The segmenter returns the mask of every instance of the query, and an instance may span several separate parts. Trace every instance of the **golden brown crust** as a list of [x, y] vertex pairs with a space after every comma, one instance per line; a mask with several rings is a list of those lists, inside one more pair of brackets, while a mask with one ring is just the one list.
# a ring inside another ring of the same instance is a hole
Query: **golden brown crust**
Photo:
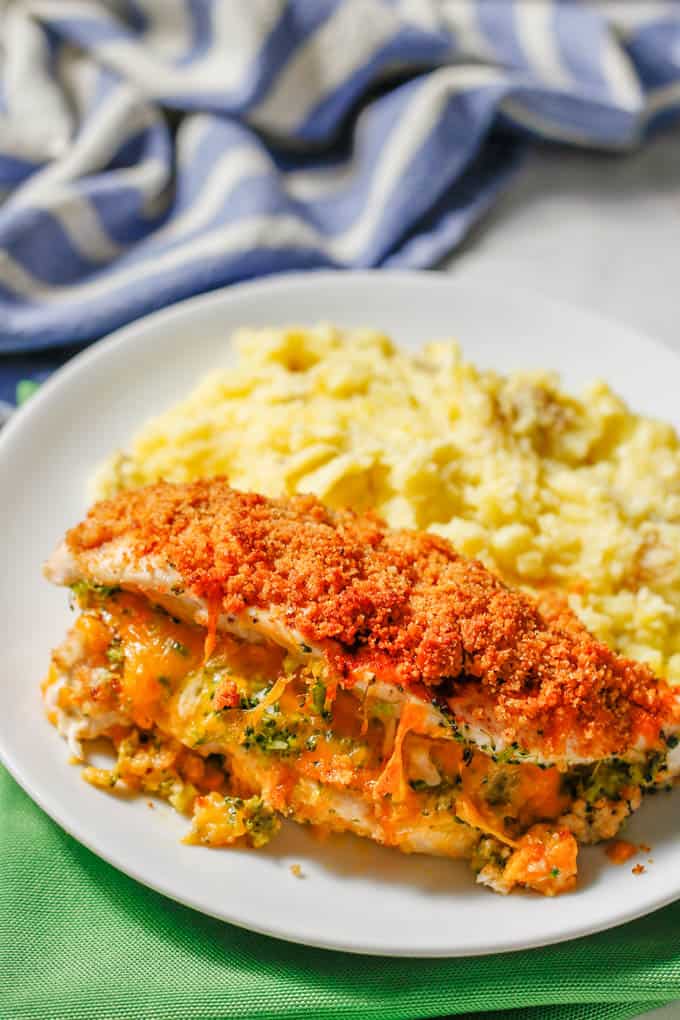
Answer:
[[193, 593], [222, 603], [225, 612], [237, 613], [248, 607], [281, 607], [289, 624], [311, 642], [323, 644], [337, 671], [346, 676], [359, 665], [379, 671], [382, 678], [414, 686], [447, 684], [448, 694], [482, 686], [492, 698], [497, 720], [511, 736], [529, 727], [555, 746], [564, 743], [557, 735], [577, 731], [590, 746], [628, 747], [639, 734], [654, 742], [669, 711], [669, 690], [645, 665], [624, 659], [593, 638], [563, 603], [547, 601], [542, 608], [530, 597], [508, 588], [479, 562], [463, 558], [442, 538], [426, 533], [390, 530], [373, 514], [331, 513], [310, 495], [279, 501], [231, 489], [223, 479], [183, 485], [158, 484], [94, 505], [85, 521], [68, 533], [67, 541], [76, 554], [125, 535], [137, 555], [154, 554], [175, 567]]

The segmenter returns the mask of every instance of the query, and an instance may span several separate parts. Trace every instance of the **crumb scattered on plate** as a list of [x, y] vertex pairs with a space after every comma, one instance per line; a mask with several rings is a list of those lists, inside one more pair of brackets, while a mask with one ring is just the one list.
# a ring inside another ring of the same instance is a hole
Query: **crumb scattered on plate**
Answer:
[[613, 840], [605, 847], [605, 852], [609, 860], [613, 863], [619, 865], [625, 863], [638, 852], [638, 848], [629, 842], [624, 840]]

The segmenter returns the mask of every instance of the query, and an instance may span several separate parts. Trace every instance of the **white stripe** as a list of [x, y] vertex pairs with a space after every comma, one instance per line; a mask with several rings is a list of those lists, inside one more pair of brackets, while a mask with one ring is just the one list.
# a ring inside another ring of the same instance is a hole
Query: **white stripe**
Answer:
[[393, 7], [404, 21], [415, 25], [422, 30], [432, 32], [438, 31], [441, 26], [439, 12], [434, 0], [397, 0]]
[[228, 51], [230, 55], [229, 60], [233, 64], [234, 84], [240, 81], [260, 52], [262, 46], [281, 17], [287, 5], [285, 0], [248, 0], [244, 7], [246, 11], [237, 13], [238, 4], [221, 2], [215, 4], [213, 16], [214, 50], [212, 58], [216, 66], [221, 68], [224, 61], [224, 54]]
[[360, 219], [341, 235], [337, 235], [327, 243], [334, 255], [344, 260], [357, 256], [363, 250], [383, 213], [385, 204], [391, 192], [402, 185], [404, 170], [431, 131], [451, 97], [457, 93], [484, 86], [504, 83], [508, 78], [496, 69], [473, 65], [440, 69], [429, 76], [401, 115], [398, 126], [389, 138], [381, 155], [379, 165], [372, 178], [370, 189], [363, 202], [364, 212]]
[[84, 120], [97, 92], [103, 71], [89, 54], [74, 48], [69, 45], [63, 45], [58, 49], [55, 74], [61, 85], [62, 91], [68, 96], [73, 108], [77, 125], [81, 125]]
[[192, 24], [186, 0], [142, 0], [140, 6], [147, 21], [141, 43], [150, 47], [157, 56], [170, 62], [179, 58], [188, 50], [192, 40]]
[[556, 88], [568, 90], [574, 88], [574, 81], [562, 62], [552, 22], [554, 12], [551, 0], [542, 0], [537, 3], [514, 5], [512, 9], [514, 14], [518, 37], [529, 68], [543, 81]]
[[58, 85], [47, 70], [49, 57], [46, 39], [42, 29], [30, 18], [25, 8], [11, 5], [4, 15], [2, 31], [5, 58], [3, 72], [7, 113], [3, 120], [2, 147], [5, 152], [31, 160], [44, 160], [62, 155], [68, 147], [73, 127], [71, 114]]
[[[360, 161], [358, 157], [334, 166], [312, 170], [290, 171], [285, 176], [285, 189], [288, 194], [300, 201], [312, 201], [320, 198], [324, 198], [347, 187], [351, 182]], [[360, 144], [355, 140], [355, 152], [360, 152]]]
[[250, 113], [249, 120], [258, 127], [266, 128], [278, 134], [291, 132], [301, 124], [319, 103], [373, 56], [395, 32], [400, 21], [386, 5], [376, 5], [374, 0], [346, 0], [327, 21], [321, 24], [298, 50], [272, 84], [266, 96]]
[[464, 57], [482, 60], [493, 64], [497, 63], [497, 57], [494, 49], [483, 33], [478, 22], [478, 0], [442, 0], [441, 15], [443, 20], [455, 34], [457, 43], [461, 50]]
[[35, 163], [40, 163], [47, 159], [51, 158], [51, 148], [63, 151], [62, 139], [53, 142], [40, 134], [26, 133], [24, 121], [11, 119], [5, 114], [0, 112], [0, 154], [8, 155], [20, 160]]
[[179, 125], [175, 140], [176, 156], [179, 166], [188, 166], [192, 162], [199, 147], [215, 127], [215, 119], [212, 114], [202, 113], [194, 113], [183, 117]]
[[614, 101], [622, 108], [633, 113], [641, 113], [644, 105], [644, 97], [633, 64], [623, 48], [619, 46], [616, 40], [610, 36], [607, 41], [602, 58], [602, 70]]
[[73, 19], [86, 20], [99, 24], [104, 20], [108, 23], [113, 23], [123, 27], [122, 23], [113, 14], [109, 6], [103, 11], [97, 9], [97, 4], [93, 5], [92, 0], [23, 0], [26, 10], [31, 14], [43, 20]]

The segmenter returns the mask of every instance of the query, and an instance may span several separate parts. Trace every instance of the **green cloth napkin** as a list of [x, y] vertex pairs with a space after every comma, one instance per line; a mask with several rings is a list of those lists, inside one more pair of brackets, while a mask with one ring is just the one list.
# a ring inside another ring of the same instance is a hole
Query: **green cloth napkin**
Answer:
[[39, 810], [0, 766], [0, 1020], [248, 1020], [271, 1018], [408, 1020], [476, 1011], [489, 1020], [509, 1015], [497, 1011], [520, 1007], [513, 1020], [622, 1020], [680, 997], [680, 902], [638, 922], [571, 943], [528, 952], [455, 960], [412, 960], [362, 957], [295, 946], [250, 933], [205, 917], [160, 896], [119, 873], [69, 837]]

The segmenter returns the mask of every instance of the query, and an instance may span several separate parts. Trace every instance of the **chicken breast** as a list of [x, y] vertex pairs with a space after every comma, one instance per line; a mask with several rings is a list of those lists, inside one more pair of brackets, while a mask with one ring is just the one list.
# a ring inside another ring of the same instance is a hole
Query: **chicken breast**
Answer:
[[[613, 836], [648, 788], [669, 784], [676, 770], [680, 706], [674, 692], [642, 664], [623, 659], [592, 637], [557, 597], [548, 595], [540, 605], [433, 535], [390, 530], [372, 514], [332, 513], [310, 496], [278, 501], [233, 490], [221, 479], [185, 485], [158, 484], [99, 504], [72, 530], [44, 568], [48, 579], [78, 591], [84, 615], [54, 657], [44, 694], [53, 718], [79, 755], [83, 740], [110, 735], [127, 765], [99, 785], [150, 783], [157, 772], [139, 735], [154, 734], [166, 756], [174, 790], [186, 786], [185, 766], [204, 777], [210, 757], [223, 756], [206, 789], [193, 785], [194, 837], [203, 843], [227, 843], [251, 833], [263, 809], [341, 831], [348, 829], [404, 850], [471, 857], [480, 880], [503, 892], [520, 883], [550, 894], [571, 887], [576, 873], [576, 843]], [[240, 793], [240, 808], [229, 799], [234, 788]]]
[[463, 558], [444, 540], [431, 534], [389, 530], [373, 516], [330, 512], [309, 496], [285, 502], [233, 491], [221, 480], [182, 486], [156, 485], [96, 505], [83, 523], [72, 530], [44, 569], [48, 579], [68, 586], [80, 580], [148, 593], [178, 616], [206, 626], [212, 614], [214, 627], [251, 639], [273, 640], [296, 654], [322, 659], [343, 686], [376, 680], [450, 713], [465, 738], [493, 751], [518, 750], [518, 758], [563, 765], [589, 762], [612, 756], [631, 758], [663, 747], [680, 726], [678, 697], [644, 665], [622, 658], [591, 636], [562, 605], [545, 603], [544, 611], [528, 596], [509, 589], [480, 563]]

